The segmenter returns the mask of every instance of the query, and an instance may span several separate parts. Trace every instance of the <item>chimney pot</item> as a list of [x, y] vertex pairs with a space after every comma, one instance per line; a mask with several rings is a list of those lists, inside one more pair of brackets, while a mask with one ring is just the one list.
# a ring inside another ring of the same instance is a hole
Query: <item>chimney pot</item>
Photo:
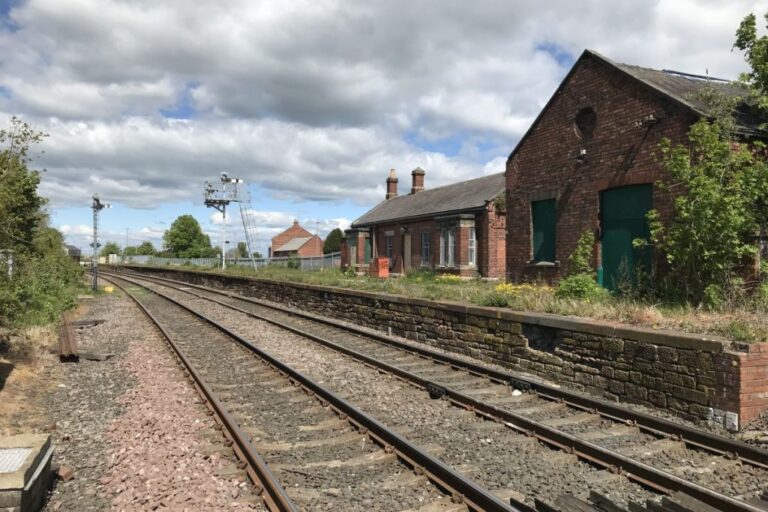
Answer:
[[425, 172], [422, 168], [418, 167], [412, 171], [412, 184], [411, 195], [424, 190], [424, 186]]
[[388, 200], [397, 196], [397, 186], [398, 180], [395, 169], [391, 169], [388, 177], [386, 180], [386, 189], [387, 187], [386, 198]]

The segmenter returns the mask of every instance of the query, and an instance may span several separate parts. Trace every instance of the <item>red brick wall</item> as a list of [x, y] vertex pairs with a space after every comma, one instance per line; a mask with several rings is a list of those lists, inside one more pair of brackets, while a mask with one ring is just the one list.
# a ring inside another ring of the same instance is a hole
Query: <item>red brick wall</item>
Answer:
[[297, 251], [298, 256], [303, 257], [323, 256], [323, 241], [320, 237], [316, 235], [312, 235], [312, 238], [308, 241], [301, 247]]
[[[400, 228], [404, 226], [411, 235], [411, 265], [413, 270], [424, 266], [440, 271], [459, 274], [468, 277], [480, 275], [484, 277], [504, 277], [505, 263], [505, 227], [506, 219], [503, 213], [497, 215], [491, 203], [487, 212], [475, 216], [475, 224], [477, 240], [477, 269], [459, 269], [458, 264], [465, 265], [468, 261], [468, 241], [469, 228], [456, 229], [457, 247], [455, 255], [457, 266], [453, 268], [442, 269], [438, 267], [440, 260], [440, 229], [434, 220], [395, 223], [378, 225], [375, 231], [375, 243], [379, 256], [385, 256], [385, 232], [393, 231], [393, 259], [390, 270], [394, 273], [402, 273], [403, 269], [402, 247], [403, 239]], [[430, 262], [422, 266], [421, 253], [421, 234], [424, 230], [431, 234]]]
[[[272, 238], [270, 250], [270, 254], [273, 254], [275, 250], [282, 246], [293, 238], [302, 237], [309, 237], [314, 235], [299, 225], [297, 221], [294, 221], [294, 224], [289, 228]], [[322, 248], [321, 246], [320, 254], [322, 254]]]
[[[666, 177], [657, 157], [658, 143], [665, 137], [677, 142], [685, 142], [688, 127], [695, 120], [691, 114], [673, 102], [649, 90], [605, 64], [590, 58], [583, 58], [553, 98], [541, 117], [507, 162], [506, 174], [507, 194], [507, 227], [506, 254], [508, 279], [517, 281], [540, 278], [547, 280], [557, 279], [566, 269], [569, 257], [582, 233], [589, 230], [599, 235], [599, 194], [602, 190], [630, 184], [653, 183]], [[550, 268], [533, 267], [527, 263], [532, 259], [530, 201], [557, 198], [556, 259], [560, 264]], [[592, 107], [598, 115], [594, 131], [589, 140], [582, 140], [575, 127], [575, 116], [583, 107]], [[671, 197], [654, 185], [653, 206], [666, 219], [671, 213]], [[637, 128], [636, 123], [652, 113], [660, 121], [656, 124]], [[577, 163], [576, 158], [582, 148], [587, 150], [585, 163]], [[596, 261], [600, 252], [596, 247]]]
[[734, 405], [737, 407], [741, 424], [745, 425], [750, 421], [758, 417], [763, 411], [768, 410], [768, 343], [760, 343], [747, 346], [748, 353], [740, 353], [735, 357], [738, 357], [737, 365], [731, 364], [733, 383], [733, 387], [739, 391], [730, 398], [732, 409]]
[[482, 217], [482, 219], [476, 227], [477, 228], [478, 246], [483, 248], [479, 251], [478, 260], [478, 264], [481, 275], [485, 277], [493, 277], [502, 278], [505, 276], [506, 264], [506, 214], [503, 212], [497, 212], [493, 203], [490, 203], [488, 210]]

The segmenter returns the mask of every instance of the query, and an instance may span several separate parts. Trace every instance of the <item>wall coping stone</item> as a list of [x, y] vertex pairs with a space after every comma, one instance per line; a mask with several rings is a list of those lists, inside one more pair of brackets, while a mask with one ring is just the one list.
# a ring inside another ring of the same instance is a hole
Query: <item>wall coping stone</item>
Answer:
[[723, 337], [672, 330], [647, 328], [618, 323], [544, 313], [511, 310], [503, 308], [480, 306], [450, 301], [440, 301], [383, 293], [329, 286], [224, 274], [219, 272], [167, 267], [155, 267], [131, 265], [124, 265], [124, 267], [139, 270], [155, 270], [194, 273], [207, 276], [221, 277], [242, 282], [261, 282], [309, 290], [432, 308], [467, 315], [473, 315], [564, 330], [625, 339], [682, 349], [719, 353], [733, 347], [733, 342]]

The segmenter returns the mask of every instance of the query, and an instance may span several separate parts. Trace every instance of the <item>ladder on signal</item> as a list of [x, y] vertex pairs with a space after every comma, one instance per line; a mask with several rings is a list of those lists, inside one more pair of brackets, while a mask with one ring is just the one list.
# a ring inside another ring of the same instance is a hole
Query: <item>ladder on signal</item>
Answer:
[[259, 245], [259, 241], [255, 215], [255, 213], [252, 208], [250, 201], [245, 202], [240, 202], [240, 212], [246, 239], [249, 256], [254, 269], [257, 270], [258, 266], [255, 255], [256, 249]]

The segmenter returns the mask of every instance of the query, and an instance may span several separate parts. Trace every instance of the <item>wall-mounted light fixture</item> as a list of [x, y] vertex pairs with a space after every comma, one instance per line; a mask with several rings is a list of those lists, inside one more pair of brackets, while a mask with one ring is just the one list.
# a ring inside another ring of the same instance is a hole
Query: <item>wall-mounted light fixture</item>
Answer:
[[583, 149], [580, 149], [578, 154], [575, 159], [577, 163], [581, 163], [580, 164], [585, 162], [587, 158], [587, 151], [585, 148], [581, 148]]
[[634, 125], [637, 128], [641, 128], [655, 125], [659, 122], [659, 118], [657, 118], [654, 114], [650, 114], [642, 118], [642, 119], [635, 122]]

